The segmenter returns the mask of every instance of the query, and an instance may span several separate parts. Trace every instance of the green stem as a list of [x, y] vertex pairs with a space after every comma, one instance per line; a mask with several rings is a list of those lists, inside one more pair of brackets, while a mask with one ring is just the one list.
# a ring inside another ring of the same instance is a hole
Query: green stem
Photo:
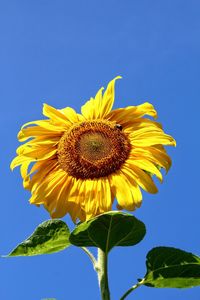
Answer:
[[98, 277], [99, 285], [101, 293], [101, 299], [104, 300], [110, 300], [110, 294], [108, 280], [108, 257], [107, 253], [106, 253], [99, 248], [98, 249], [98, 263], [96, 269]]
[[143, 286], [143, 284], [145, 280], [146, 279], [142, 279], [142, 280], [137, 283], [138, 284], [133, 285], [130, 289], [126, 291], [124, 295], [120, 298], [120, 300], [124, 300], [129, 294], [137, 288], [141, 286], [142, 284]]

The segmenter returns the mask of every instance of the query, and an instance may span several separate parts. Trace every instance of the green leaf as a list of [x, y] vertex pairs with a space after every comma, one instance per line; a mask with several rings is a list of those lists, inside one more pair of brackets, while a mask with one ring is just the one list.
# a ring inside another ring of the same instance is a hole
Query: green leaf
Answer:
[[100, 248], [106, 253], [110, 251], [114, 246], [129, 246], [134, 245], [138, 243], [142, 240], [146, 233], [145, 226], [143, 223], [130, 214], [125, 213], [116, 211], [105, 213], [94, 218], [79, 225], [74, 229], [70, 235], [69, 239], [71, 243], [77, 246], [87, 247], [91, 246]]
[[200, 258], [192, 253], [189, 253], [179, 249], [168, 247], [158, 247], [151, 250], [147, 255], [147, 262], [146, 260], [147, 272], [145, 278], [144, 284], [151, 287], [162, 288], [188, 288], [200, 285]]
[[70, 232], [65, 222], [56, 219], [54, 220], [49, 220], [42, 223], [38, 226], [31, 236], [21, 243], [13, 250], [9, 253], [7, 257], [18, 256], [31, 256], [35, 255], [48, 254], [60, 251], [70, 246], [69, 237]]

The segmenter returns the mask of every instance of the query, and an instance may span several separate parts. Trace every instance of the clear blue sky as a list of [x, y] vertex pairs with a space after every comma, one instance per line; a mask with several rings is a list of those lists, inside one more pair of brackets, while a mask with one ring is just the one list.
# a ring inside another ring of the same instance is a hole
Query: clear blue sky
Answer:
[[[113, 300], [117, 300], [128, 287], [145, 274], [145, 255], [152, 247], [162, 245], [178, 247], [200, 255], [199, 216], [200, 207], [199, 196], [199, 156], [200, 62], [200, 2], [196, 0], [151, 0], [120, 0], [74, 0], [36, 0], [32, 1], [12, 0], [1, 0], [0, 5], [0, 86], [1, 116], [0, 120], [1, 166], [1, 207], [0, 230], [0, 254], [6, 254], [19, 242], [26, 238], [38, 224], [49, 218], [46, 210], [29, 205], [29, 193], [23, 189], [19, 170], [10, 171], [9, 166], [18, 145], [16, 137], [18, 130], [23, 123], [42, 118], [42, 103], [45, 102], [58, 108], [71, 106], [77, 109], [103, 85], [117, 75], [122, 75], [124, 79], [117, 82], [115, 107], [139, 104], [148, 101], [154, 104], [166, 131], [177, 139], [177, 149], [168, 149], [173, 161], [173, 166], [162, 185], [158, 183], [159, 191], [158, 195], [149, 195], [145, 193], [142, 207], [134, 214], [147, 225], [147, 234], [143, 242], [135, 247], [114, 249], [110, 256], [110, 284]], [[37, 257], [0, 259], [0, 298], [6, 300], [40, 300], [46, 297], [54, 297], [58, 300], [74, 299], [95, 300], [99, 298], [96, 276], [86, 255], [75, 247], [56, 254]], [[200, 288], [183, 290], [169, 289], [155, 289], [143, 287], [126, 299], [183, 300], [198, 300], [200, 296]], [[68, 216], [64, 219], [71, 225]]]

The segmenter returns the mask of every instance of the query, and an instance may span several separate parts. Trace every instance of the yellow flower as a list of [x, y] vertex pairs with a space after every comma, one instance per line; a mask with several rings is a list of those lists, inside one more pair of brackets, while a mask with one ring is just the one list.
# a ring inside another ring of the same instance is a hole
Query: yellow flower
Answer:
[[175, 145], [175, 140], [169, 135], [165, 134], [160, 124], [143, 116], [148, 115], [156, 119], [157, 114], [153, 106], [149, 103], [112, 110], [114, 99], [114, 90], [115, 80], [122, 77], [117, 77], [108, 84], [106, 91], [102, 94], [103, 87], [97, 92], [96, 96], [85, 103], [81, 109], [81, 114], [76, 113], [72, 108], [68, 107], [58, 110], [44, 103], [43, 114], [49, 119], [31, 122], [24, 125], [17, 136], [20, 142], [28, 141], [17, 149], [18, 156], [14, 158], [11, 164], [11, 169], [20, 166], [24, 187], [32, 192], [30, 203], [38, 205], [43, 204], [53, 218], [59, 218], [69, 213], [74, 222], [78, 219], [82, 221], [112, 209], [112, 206], [115, 196], [118, 202], [118, 209], [134, 210], [141, 205], [142, 197], [140, 188], [150, 193], [156, 193], [157, 189], [152, 179], [153, 174], [162, 182], [162, 175], [159, 168], [164, 168], [167, 172], [170, 167], [171, 161], [162, 145]]

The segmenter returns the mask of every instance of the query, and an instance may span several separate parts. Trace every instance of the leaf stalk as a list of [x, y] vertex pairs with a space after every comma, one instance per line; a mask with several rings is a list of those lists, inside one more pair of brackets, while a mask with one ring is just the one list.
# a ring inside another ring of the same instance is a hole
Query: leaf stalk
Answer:
[[138, 283], [134, 285], [129, 289], [125, 292], [125, 293], [120, 299], [120, 300], [124, 300], [129, 294], [137, 288], [144, 284], [145, 279], [142, 279], [142, 280], [138, 282]]

